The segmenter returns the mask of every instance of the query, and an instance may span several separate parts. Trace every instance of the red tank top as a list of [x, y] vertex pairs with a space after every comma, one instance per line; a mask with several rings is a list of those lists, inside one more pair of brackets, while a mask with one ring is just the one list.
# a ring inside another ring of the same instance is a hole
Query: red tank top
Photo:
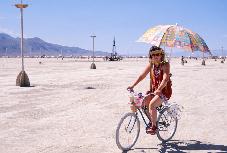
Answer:
[[153, 68], [151, 68], [151, 76], [152, 82], [151, 80], [152, 84], [152, 92], [154, 92], [159, 86], [163, 78], [163, 71], [160, 64], [159, 66], [153, 65]]
[[[161, 63], [159, 66], [153, 65], [150, 72], [150, 76], [151, 80], [150, 79], [151, 86], [151, 90], [153, 93], [156, 89], [157, 91], [157, 89], [161, 83], [163, 79], [163, 67], [162, 69], [163, 65]], [[163, 95], [166, 95], [164, 96], [168, 99], [170, 98], [172, 94], [172, 90], [171, 85], [172, 87], [172, 82], [169, 78], [169, 81], [168, 81], [166, 86], [161, 90], [163, 91], [161, 91]]]

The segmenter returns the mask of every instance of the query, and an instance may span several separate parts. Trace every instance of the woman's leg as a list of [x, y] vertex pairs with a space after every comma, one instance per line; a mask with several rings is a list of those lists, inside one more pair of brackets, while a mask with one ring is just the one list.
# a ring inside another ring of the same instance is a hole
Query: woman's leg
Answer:
[[156, 127], [157, 117], [157, 111], [156, 107], [160, 106], [162, 103], [162, 102], [159, 96], [157, 94], [150, 102], [149, 106], [149, 110], [150, 112], [152, 121], [152, 125]]
[[146, 110], [146, 114], [147, 114], [150, 121], [151, 123], [151, 116], [150, 112], [149, 105], [151, 101], [154, 96], [153, 95], [149, 95], [144, 101], [145, 106], [147, 106], [148, 110]]

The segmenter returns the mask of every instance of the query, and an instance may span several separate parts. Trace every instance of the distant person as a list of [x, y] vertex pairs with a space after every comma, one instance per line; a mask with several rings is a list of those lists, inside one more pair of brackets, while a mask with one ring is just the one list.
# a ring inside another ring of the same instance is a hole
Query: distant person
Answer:
[[181, 59], [181, 64], [184, 65], [184, 56], [182, 56]]
[[144, 70], [133, 84], [126, 89], [134, 90], [133, 89], [134, 87], [147, 76], [148, 73], [150, 73], [150, 89], [147, 93], [153, 92], [156, 95], [149, 95], [145, 100], [145, 104], [149, 109], [149, 113], [151, 121], [150, 127], [147, 129], [147, 133], [154, 135], [156, 133], [157, 127], [156, 123], [157, 121], [157, 110], [156, 108], [160, 106], [163, 102], [163, 99], [168, 99], [170, 98], [172, 93], [170, 75], [170, 65], [169, 63], [165, 61], [165, 54], [163, 49], [159, 47], [153, 46], [152, 46], [149, 51], [149, 62]]

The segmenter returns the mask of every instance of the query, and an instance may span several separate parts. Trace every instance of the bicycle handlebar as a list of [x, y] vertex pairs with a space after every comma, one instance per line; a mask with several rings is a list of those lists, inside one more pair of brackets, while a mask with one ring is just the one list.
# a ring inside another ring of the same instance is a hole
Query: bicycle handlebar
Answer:
[[[143, 96], [144, 98], [150, 95], [156, 95], [152, 92], [151, 92], [147, 94], [146, 94]], [[135, 93], [133, 89], [126, 89], [131, 93]], [[141, 92], [141, 94], [142, 94], [142, 93]]]

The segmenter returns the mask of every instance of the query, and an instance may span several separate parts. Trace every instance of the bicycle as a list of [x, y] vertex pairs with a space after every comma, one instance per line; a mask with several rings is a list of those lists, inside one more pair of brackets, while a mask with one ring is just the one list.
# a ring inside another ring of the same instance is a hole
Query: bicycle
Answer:
[[[140, 131], [140, 121], [138, 116], [139, 112], [145, 124], [146, 128], [146, 131], [151, 125], [151, 121], [149, 117], [147, 112], [148, 110], [147, 106], [144, 105], [144, 101], [146, 97], [150, 95], [154, 95], [154, 93], [147, 94], [143, 97], [142, 93], [137, 94], [136, 95], [134, 91], [130, 91], [131, 97], [130, 96], [131, 108], [132, 112], [127, 113], [121, 118], [116, 130], [116, 143], [119, 149], [124, 150], [122, 151], [130, 150], [135, 144], [138, 139]], [[180, 109], [179, 105], [175, 104], [171, 104], [165, 99], [161, 99], [164, 101], [162, 105], [156, 108], [158, 111], [157, 125], [157, 129], [156, 133], [159, 140], [163, 142], [167, 142], [167, 141], [171, 140], [175, 133], [177, 128], [178, 122], [179, 117], [180, 117], [179, 113]], [[123, 135], [127, 133], [127, 136]]]

